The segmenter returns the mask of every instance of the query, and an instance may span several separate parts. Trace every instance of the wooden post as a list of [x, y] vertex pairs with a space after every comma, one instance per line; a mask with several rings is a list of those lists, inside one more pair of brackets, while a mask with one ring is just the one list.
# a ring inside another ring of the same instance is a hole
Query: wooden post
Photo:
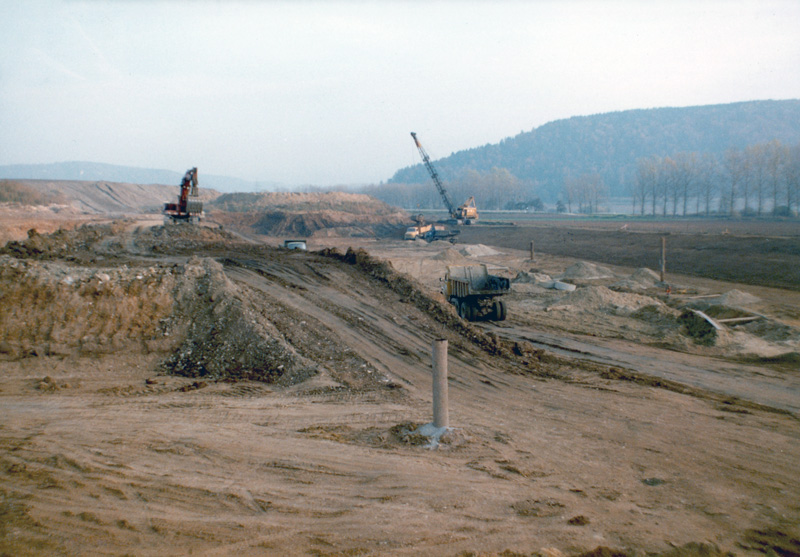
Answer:
[[447, 366], [447, 357], [448, 343], [446, 339], [436, 339], [433, 344], [433, 425], [437, 428], [445, 428], [449, 426], [448, 391], [447, 377], [448, 373]]
[[666, 237], [662, 236], [661, 241], [662, 239], [661, 246], [661, 262], [660, 281], [663, 282], [665, 281], [666, 259]]
[[534, 261], [534, 242], [535, 241], [531, 240], [530, 245], [530, 260], [533, 261]]

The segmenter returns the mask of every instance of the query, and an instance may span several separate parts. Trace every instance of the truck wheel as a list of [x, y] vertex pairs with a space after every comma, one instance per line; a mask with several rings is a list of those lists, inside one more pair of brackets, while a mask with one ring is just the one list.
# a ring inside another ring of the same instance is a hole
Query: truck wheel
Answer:
[[503, 300], [497, 300], [494, 302], [493, 313], [494, 319], [497, 321], [502, 321], [506, 319], [506, 306]]
[[468, 307], [466, 301], [461, 301], [457, 306], [459, 316], [466, 319], [467, 317], [467, 311]]
[[469, 304], [468, 307], [468, 321], [473, 321], [471, 322], [477, 321], [478, 315], [478, 307], [474, 304]]

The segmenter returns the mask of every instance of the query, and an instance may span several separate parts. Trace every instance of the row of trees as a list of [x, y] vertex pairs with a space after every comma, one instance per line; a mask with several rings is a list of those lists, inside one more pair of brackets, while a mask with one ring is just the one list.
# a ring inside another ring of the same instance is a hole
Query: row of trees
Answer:
[[742, 149], [730, 149], [721, 157], [691, 152], [682, 152], [670, 157], [651, 157], [638, 160], [636, 175], [632, 188], [634, 213], [657, 215], [718, 214], [733, 215], [739, 213], [752, 216], [769, 214], [787, 216], [800, 206], [800, 143], [789, 147], [774, 139], [769, 142], [750, 145]]
[[565, 180], [562, 195], [561, 204], [557, 205], [558, 209], [566, 208], [567, 212], [572, 212], [575, 207], [580, 213], [591, 214], [597, 213], [601, 203], [605, 202], [608, 197], [608, 188], [599, 173], [586, 173], [576, 177], [568, 176]]

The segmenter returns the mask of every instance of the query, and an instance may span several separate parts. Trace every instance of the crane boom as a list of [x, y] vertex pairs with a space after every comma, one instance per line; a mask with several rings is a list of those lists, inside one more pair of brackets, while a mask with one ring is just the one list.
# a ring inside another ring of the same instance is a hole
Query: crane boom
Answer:
[[422, 157], [424, 163], [446, 206], [451, 217], [457, 218], [457, 211], [439, 178], [438, 174], [432, 164], [428, 155], [417, 138], [415, 131], [410, 133]]

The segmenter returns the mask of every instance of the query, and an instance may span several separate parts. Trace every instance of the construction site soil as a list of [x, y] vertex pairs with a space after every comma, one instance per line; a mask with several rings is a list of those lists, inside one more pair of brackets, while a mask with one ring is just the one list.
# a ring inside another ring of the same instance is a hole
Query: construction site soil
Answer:
[[[537, 236], [534, 262], [519, 227], [466, 226], [458, 244], [375, 238], [375, 233], [400, 235], [397, 213], [351, 218], [346, 226], [303, 230], [310, 251], [281, 249], [285, 236], [217, 209], [207, 226], [165, 225], [145, 214], [114, 220], [102, 215], [70, 214], [62, 229], [20, 231], [20, 223], [9, 216], [2, 221], [8, 242], [0, 256], [0, 554], [17, 554], [532, 555], [800, 555], [800, 292], [673, 274], [662, 283], [653, 263], [548, 253]], [[506, 322], [464, 322], [438, 292], [447, 265], [484, 264], [513, 280]], [[424, 433], [431, 419], [431, 345], [437, 339], [448, 340], [450, 427], [438, 441]], [[28, 222], [59, 222], [54, 212]], [[24, 209], [7, 206], [5, 215], [24, 216]]]

